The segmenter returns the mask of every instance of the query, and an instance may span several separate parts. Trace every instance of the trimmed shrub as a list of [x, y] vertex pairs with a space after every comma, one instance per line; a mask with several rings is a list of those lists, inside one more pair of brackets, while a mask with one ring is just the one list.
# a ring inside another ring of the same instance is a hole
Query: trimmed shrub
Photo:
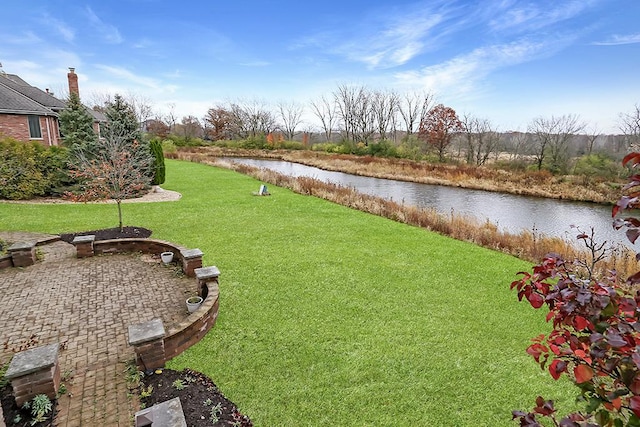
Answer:
[[44, 195], [48, 187], [48, 181], [38, 166], [38, 161], [44, 148], [40, 144], [33, 142], [21, 142], [11, 138], [0, 140], [0, 198], [13, 200], [26, 199]]
[[9, 138], [0, 140], [0, 198], [12, 200], [25, 199], [41, 196], [60, 196], [78, 186], [78, 181], [69, 174], [69, 150], [63, 147], [45, 147], [36, 142], [23, 142]]

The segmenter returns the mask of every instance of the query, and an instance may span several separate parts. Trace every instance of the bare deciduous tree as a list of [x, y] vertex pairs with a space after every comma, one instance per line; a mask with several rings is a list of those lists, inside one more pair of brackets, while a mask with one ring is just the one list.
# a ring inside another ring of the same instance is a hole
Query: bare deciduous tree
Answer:
[[434, 101], [434, 96], [428, 92], [411, 92], [404, 95], [399, 103], [398, 110], [404, 123], [407, 135], [411, 135], [417, 130], [416, 128], [424, 119], [428, 111], [433, 107]]
[[400, 99], [397, 93], [390, 91], [377, 91], [372, 94], [372, 106], [374, 118], [377, 126], [378, 137], [382, 140], [387, 139], [387, 133], [394, 130], [395, 118], [399, 107]]
[[636, 104], [634, 111], [627, 113], [620, 113], [619, 118], [619, 128], [623, 135], [627, 146], [627, 151], [637, 151], [640, 147], [640, 104]]
[[336, 117], [336, 107], [335, 100], [329, 100], [323, 95], [320, 100], [311, 102], [312, 112], [318, 117], [321, 122], [325, 137], [326, 142], [330, 142], [332, 137], [333, 128]]
[[276, 121], [274, 116], [263, 101], [255, 100], [250, 101], [244, 101], [231, 103], [228, 110], [231, 112], [231, 129], [234, 136], [241, 139], [263, 135], [273, 132], [276, 128]]
[[177, 122], [177, 115], [175, 111], [175, 103], [169, 103], [168, 106], [169, 109], [165, 117], [164, 121], [168, 124], [170, 133], [175, 131], [175, 127]]
[[296, 128], [301, 124], [304, 111], [304, 107], [300, 104], [293, 102], [288, 103], [284, 102], [279, 102], [277, 106], [279, 115], [282, 122], [281, 128], [284, 135], [287, 140], [293, 140], [296, 132]]
[[140, 125], [140, 130], [143, 130], [144, 125], [147, 120], [153, 116], [152, 100], [146, 96], [138, 93], [130, 92], [124, 97], [126, 102], [130, 105], [135, 115], [137, 120]]
[[498, 132], [493, 127], [491, 123], [488, 119], [480, 119], [465, 113], [461, 121], [463, 128], [464, 137], [466, 144], [466, 159], [467, 163], [473, 163], [479, 166], [485, 164], [491, 155], [497, 148], [500, 140]]
[[344, 128], [345, 138], [347, 140], [355, 140], [355, 135], [356, 121], [355, 114], [356, 104], [358, 101], [358, 89], [345, 85], [340, 85], [333, 94], [338, 116], [342, 122]]
[[362, 142], [368, 145], [376, 131], [376, 118], [373, 106], [373, 95], [367, 88], [360, 86], [355, 86], [341, 85], [333, 95], [337, 107], [338, 115], [342, 121], [345, 133], [345, 139], [355, 142]]
[[552, 116], [548, 118], [539, 117], [533, 120], [528, 127], [528, 131], [534, 134], [535, 154], [537, 169], [541, 170], [546, 158], [549, 157], [549, 169], [554, 172], [561, 172], [566, 171], [568, 164], [568, 145], [573, 136], [584, 128], [585, 124], [581, 122], [578, 116], [574, 115], [565, 115], [561, 116]]
[[179, 132], [186, 142], [188, 142], [195, 138], [199, 138], [203, 136], [203, 128], [199, 120], [195, 117], [190, 115], [183, 117], [180, 124], [176, 126], [176, 132], [180, 131]]
[[596, 141], [601, 137], [602, 133], [599, 129], [597, 125], [598, 124], [595, 124], [588, 130], [586, 135], [587, 139], [587, 143], [586, 152], [587, 155], [591, 155]]
[[508, 148], [509, 152], [509, 160], [513, 162], [521, 158], [530, 144], [528, 144], [529, 138], [529, 134], [525, 132], [515, 131], [516, 132], [511, 132], [502, 135], [503, 145]]

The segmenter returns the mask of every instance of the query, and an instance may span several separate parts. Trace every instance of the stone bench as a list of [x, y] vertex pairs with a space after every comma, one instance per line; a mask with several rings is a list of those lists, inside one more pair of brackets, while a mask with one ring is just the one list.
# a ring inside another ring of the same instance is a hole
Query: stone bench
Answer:
[[5, 374], [5, 378], [11, 381], [13, 392], [17, 406], [22, 407], [23, 404], [33, 399], [37, 394], [46, 394], [51, 400], [56, 398], [60, 383], [60, 369], [58, 361], [59, 344], [53, 344], [35, 348], [16, 353], [13, 357]]
[[200, 296], [204, 299], [208, 296], [208, 284], [212, 282], [218, 283], [218, 278], [220, 274], [219, 269], [215, 266], [206, 267], [196, 268], [194, 271], [198, 286], [198, 292]]
[[35, 249], [36, 245], [34, 242], [18, 242], [11, 245], [7, 250], [11, 257], [12, 263], [14, 267], [24, 267], [34, 265], [36, 261], [36, 253]]
[[154, 319], [150, 321], [128, 326], [129, 344], [134, 347], [136, 355], [136, 362], [139, 368], [143, 370], [153, 370], [164, 367], [166, 358], [165, 355], [164, 342], [165, 330], [161, 319]]
[[94, 249], [95, 235], [87, 235], [83, 236], [77, 236], [73, 239], [72, 243], [76, 249], [76, 254], [77, 258], [83, 258], [90, 257], [94, 256]]
[[179, 398], [177, 397], [136, 412], [135, 417], [134, 427], [144, 427], [148, 426], [157, 427], [187, 427], [182, 406]]
[[195, 277], [195, 270], [202, 267], [202, 260], [203, 252], [199, 249], [185, 249], [180, 251], [180, 255], [182, 260], [182, 269], [185, 275], [189, 277]]

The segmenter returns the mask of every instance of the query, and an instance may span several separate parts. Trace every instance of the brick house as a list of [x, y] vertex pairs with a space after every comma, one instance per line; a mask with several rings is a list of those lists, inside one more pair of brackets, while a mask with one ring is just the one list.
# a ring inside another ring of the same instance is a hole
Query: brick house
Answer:
[[[58, 120], [59, 114], [66, 106], [66, 102], [56, 98], [48, 90], [44, 91], [29, 84], [16, 75], [4, 73], [0, 67], [0, 137], [10, 137], [23, 141], [37, 141], [46, 146], [60, 145], [61, 139]], [[79, 94], [78, 77], [73, 67], [68, 74], [69, 91]], [[94, 129], [99, 136], [100, 123], [106, 122], [106, 118], [102, 113], [87, 109], [94, 119]]]

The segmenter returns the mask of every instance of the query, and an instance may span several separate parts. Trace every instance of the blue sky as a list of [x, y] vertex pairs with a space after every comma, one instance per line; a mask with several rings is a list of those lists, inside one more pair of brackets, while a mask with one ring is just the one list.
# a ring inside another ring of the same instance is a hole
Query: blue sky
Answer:
[[132, 93], [147, 97], [159, 113], [166, 113], [173, 104], [176, 114], [202, 117], [208, 108], [227, 101], [258, 100], [271, 103], [295, 101], [306, 104], [324, 94], [329, 96], [339, 85], [354, 84], [403, 92], [429, 90], [439, 101], [459, 112], [491, 120], [500, 130], [524, 130], [534, 117], [573, 114], [604, 132], [617, 133], [618, 114], [631, 112], [640, 100], [640, 1], [636, 0], [457, 0], [359, 0], [189, 1], [119, 0], [82, 2], [63, 0], [4, 0], [0, 30], [0, 60], [6, 73], [17, 74], [35, 86], [65, 93], [67, 67], [74, 67], [79, 75], [81, 96], [87, 103], [98, 94]]

